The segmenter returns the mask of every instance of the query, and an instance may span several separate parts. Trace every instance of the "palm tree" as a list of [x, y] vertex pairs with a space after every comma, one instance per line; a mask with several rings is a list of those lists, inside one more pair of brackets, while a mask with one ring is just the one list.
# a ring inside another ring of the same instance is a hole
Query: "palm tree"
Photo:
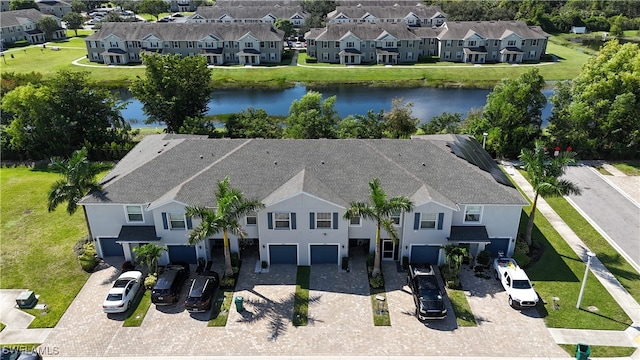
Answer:
[[264, 207], [262, 203], [257, 200], [245, 199], [239, 190], [230, 187], [228, 176], [221, 181], [217, 181], [217, 187], [215, 194], [217, 205], [214, 209], [201, 206], [186, 206], [186, 216], [194, 217], [202, 220], [197, 227], [193, 229], [189, 236], [189, 244], [194, 245], [206, 239], [212, 235], [222, 231], [224, 240], [225, 276], [233, 276], [228, 235], [229, 232], [244, 239], [246, 234], [240, 223], [239, 219], [250, 212], [254, 212]]
[[352, 202], [349, 207], [342, 216], [346, 219], [359, 216], [363, 219], [371, 220], [376, 222], [376, 240], [374, 264], [372, 275], [374, 278], [380, 274], [381, 257], [380, 256], [380, 232], [383, 228], [395, 243], [398, 239], [397, 232], [393, 225], [392, 215], [401, 211], [412, 211], [413, 207], [413, 202], [404, 196], [387, 199], [387, 195], [381, 187], [379, 178], [375, 178], [369, 182], [371, 204], [360, 202]]
[[162, 254], [162, 252], [168, 250], [164, 247], [154, 243], [148, 243], [141, 246], [137, 246], [133, 248], [133, 251], [136, 256], [136, 259], [148, 267], [149, 272], [153, 274], [157, 274], [158, 260]]
[[87, 148], [83, 148], [74, 152], [68, 160], [57, 157], [52, 158], [49, 167], [54, 171], [62, 174], [64, 178], [57, 181], [51, 186], [48, 198], [48, 212], [54, 211], [62, 202], [67, 202], [67, 211], [70, 215], [74, 214], [77, 209], [79, 201], [87, 194], [92, 191], [100, 190], [101, 186], [95, 178], [101, 172], [108, 169], [110, 165], [100, 162], [90, 162], [87, 157], [88, 153]]
[[524, 168], [528, 175], [531, 184], [535, 193], [531, 211], [528, 221], [526, 230], [525, 239], [528, 245], [531, 245], [531, 237], [533, 228], [537, 202], [539, 195], [546, 196], [564, 196], [573, 194], [580, 195], [581, 191], [577, 185], [565, 179], [559, 179], [565, 172], [566, 166], [575, 163], [575, 157], [576, 153], [571, 151], [561, 152], [556, 156], [550, 157], [541, 141], [536, 141], [533, 150], [526, 149], [522, 149], [519, 159], [523, 162]]

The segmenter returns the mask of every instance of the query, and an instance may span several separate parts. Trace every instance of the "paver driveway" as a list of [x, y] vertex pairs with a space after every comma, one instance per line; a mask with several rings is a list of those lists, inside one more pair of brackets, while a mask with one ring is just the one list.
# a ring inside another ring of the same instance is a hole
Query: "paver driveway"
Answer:
[[140, 328], [123, 328], [120, 321], [108, 318], [101, 310], [100, 305], [117, 271], [111, 268], [93, 274], [43, 346], [58, 348], [60, 356], [71, 356], [220, 355], [436, 355], [453, 355], [565, 357], [566, 353], [554, 343], [543, 322], [535, 313], [521, 313], [508, 307], [506, 298], [495, 280], [473, 281], [469, 299], [472, 310], [481, 321], [479, 326], [474, 328], [456, 328], [453, 316], [444, 321], [423, 324], [413, 316], [414, 306], [405, 278], [406, 274], [397, 272], [395, 263], [384, 263], [387, 297], [392, 326], [373, 327], [364, 256], [352, 258], [352, 269], [350, 273], [340, 272], [336, 265], [315, 265], [311, 267], [309, 326], [294, 327], [291, 321], [295, 288], [296, 267], [292, 265], [274, 265], [266, 275], [253, 273], [255, 260], [244, 259], [235, 296], [244, 296], [246, 311], [239, 313], [232, 307], [226, 327], [208, 327], [204, 318], [192, 317], [178, 305], [173, 309], [157, 310], [153, 304]]

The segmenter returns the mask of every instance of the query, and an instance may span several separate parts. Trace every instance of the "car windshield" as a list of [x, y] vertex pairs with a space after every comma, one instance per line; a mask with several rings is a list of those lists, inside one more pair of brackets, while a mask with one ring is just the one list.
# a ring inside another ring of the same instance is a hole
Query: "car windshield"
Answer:
[[516, 289], [527, 289], [531, 288], [531, 287], [530, 283], [526, 280], [514, 280], [513, 284], [513, 288]]
[[435, 284], [435, 279], [432, 281], [422, 276], [418, 281], [418, 293], [421, 298], [428, 300], [439, 300], [442, 298], [440, 294], [436, 282]]
[[122, 300], [123, 297], [122, 294], [108, 294], [107, 299], [105, 300], [110, 301], [117, 301]]

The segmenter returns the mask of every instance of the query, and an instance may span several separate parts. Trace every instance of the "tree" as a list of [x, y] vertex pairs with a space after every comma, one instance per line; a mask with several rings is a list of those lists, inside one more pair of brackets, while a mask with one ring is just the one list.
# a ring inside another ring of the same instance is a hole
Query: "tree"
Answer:
[[86, 11], [87, 10], [87, 6], [86, 5], [83, 1], [78, 0], [74, 0], [71, 2], [72, 10], [72, 11], [79, 14]]
[[66, 28], [74, 30], [75, 36], [77, 37], [78, 35], [77, 30], [81, 28], [84, 21], [84, 18], [78, 13], [74, 12], [70, 12], [64, 15], [62, 20], [66, 23]]
[[351, 202], [344, 214], [343, 218], [348, 220], [354, 217], [358, 217], [376, 222], [376, 240], [374, 262], [374, 267], [372, 273], [372, 277], [377, 277], [380, 273], [381, 258], [380, 255], [380, 246], [381, 230], [383, 230], [391, 237], [394, 242], [398, 240], [398, 234], [390, 215], [399, 213], [402, 211], [409, 212], [413, 210], [413, 202], [405, 196], [400, 196], [387, 199], [387, 193], [382, 189], [379, 178], [375, 178], [369, 183], [370, 193], [370, 203], [360, 202]]
[[46, 40], [49, 41], [53, 40], [53, 36], [56, 30], [58, 30], [60, 27], [57, 22], [53, 16], [42, 16], [38, 21], [36, 26], [39, 30], [43, 31]]
[[278, 118], [270, 117], [264, 109], [257, 109], [250, 107], [241, 112], [233, 115], [224, 123], [227, 131], [227, 136], [231, 138], [264, 138], [275, 139], [282, 138], [283, 131], [282, 126], [282, 121]]
[[434, 117], [428, 122], [422, 125], [420, 128], [425, 134], [455, 134], [460, 133], [462, 121], [462, 114], [458, 113], [451, 114], [446, 112]]
[[625, 18], [621, 15], [617, 15], [614, 19], [611, 25], [610, 30], [610, 34], [611, 36], [619, 38], [624, 36], [623, 25], [624, 27]]
[[134, 247], [132, 250], [135, 255], [137, 260], [147, 267], [151, 274], [157, 274], [158, 270], [158, 260], [161, 256], [164, 251], [167, 251], [166, 247], [153, 243], [148, 243], [143, 245]]
[[208, 135], [210, 137], [219, 137], [214, 120], [209, 120], [205, 118], [196, 118], [186, 117], [183, 124], [179, 129], [178, 132], [182, 134]]
[[339, 119], [334, 108], [336, 96], [332, 96], [322, 101], [322, 96], [319, 92], [313, 91], [309, 91], [299, 100], [294, 100], [290, 106], [289, 115], [285, 121], [287, 127], [284, 131], [284, 136], [288, 138], [305, 139], [332, 138], [336, 138], [336, 130]]
[[157, 22], [159, 18], [159, 14], [169, 11], [169, 3], [162, 0], [143, 0], [139, 6], [139, 11], [142, 13], [146, 13], [151, 15], [155, 17]]
[[40, 84], [29, 84], [18, 87], [4, 96], [1, 106], [6, 115], [10, 115], [6, 130], [11, 150], [23, 151], [29, 159], [41, 159], [53, 156], [69, 156], [73, 151], [86, 145], [96, 147], [113, 143], [125, 143], [130, 141], [130, 126], [122, 117], [120, 111], [121, 105], [111, 92], [88, 80], [88, 72], [78, 72], [60, 71], [52, 78]]
[[[487, 102], [484, 108], [484, 116], [489, 127], [482, 131], [488, 133], [487, 149], [494, 153], [497, 157], [515, 158], [523, 148], [529, 147], [532, 143], [541, 134], [542, 110], [546, 104], [546, 98], [542, 91], [545, 85], [544, 79], [539, 73], [537, 68], [533, 68], [514, 80], [506, 79], [501, 81], [487, 97]], [[481, 138], [481, 133], [472, 133], [477, 138]]]
[[196, 118], [202, 118], [208, 109], [207, 105], [211, 97], [212, 89], [210, 84], [211, 78], [211, 70], [207, 66], [206, 58], [199, 56], [182, 57], [178, 54], [172, 55], [162, 55], [153, 53], [141, 55], [146, 66], [145, 71], [146, 77], [135, 79], [130, 89], [134, 96], [142, 102], [144, 113], [149, 116], [147, 123], [157, 122], [167, 124], [166, 132], [178, 132], [187, 117]]
[[204, 206], [186, 206], [186, 216], [197, 218], [201, 220], [200, 224], [192, 230], [189, 236], [189, 244], [194, 245], [202, 241], [207, 239], [214, 234], [222, 232], [224, 243], [224, 249], [225, 265], [224, 276], [227, 277], [233, 276], [230, 252], [228, 233], [244, 238], [246, 234], [240, 223], [240, 218], [251, 212], [255, 212], [264, 207], [262, 203], [257, 200], [251, 199], [245, 199], [241, 191], [230, 186], [228, 176], [221, 181], [217, 181], [217, 188], [215, 192], [216, 204], [216, 208], [212, 208]]
[[28, 9], [32, 8], [40, 11], [39, 7], [35, 1], [36, 0], [11, 0], [9, 6], [9, 10], [15, 10]]
[[120, 14], [119, 12], [114, 11], [110, 11], [102, 18], [101, 23], [112, 22], [124, 22], [125, 20]]
[[580, 195], [581, 191], [574, 183], [564, 179], [559, 179], [565, 172], [566, 167], [571, 164], [575, 163], [575, 153], [569, 151], [561, 152], [556, 156], [550, 157], [547, 152], [542, 142], [536, 140], [533, 150], [523, 149], [519, 157], [523, 164], [535, 194], [525, 234], [525, 239], [528, 245], [531, 245], [531, 238], [538, 199], [539, 195], [546, 196], [564, 196], [573, 194]]
[[391, 138], [407, 138], [416, 132], [419, 119], [412, 116], [412, 111], [413, 103], [409, 102], [405, 103], [402, 98], [394, 98], [392, 101], [392, 106], [391, 110], [385, 113], [386, 129], [389, 133]]
[[291, 20], [282, 18], [278, 18], [275, 22], [274, 27], [277, 29], [284, 31], [284, 34], [285, 38], [292, 36], [295, 31], [293, 22]]
[[51, 186], [48, 197], [48, 211], [52, 212], [61, 204], [67, 202], [67, 211], [70, 215], [74, 214], [77, 209], [79, 201], [90, 192], [100, 190], [101, 186], [96, 179], [97, 175], [101, 172], [108, 169], [110, 165], [99, 162], [90, 162], [87, 157], [89, 153], [85, 147], [80, 150], [75, 151], [69, 159], [64, 159], [57, 157], [52, 158], [49, 168], [56, 172], [61, 174], [63, 178], [57, 181]]
[[349, 138], [372, 139], [380, 139], [384, 137], [384, 128], [385, 124], [384, 115], [384, 111], [382, 110], [377, 113], [373, 112], [373, 110], [369, 110], [366, 116], [358, 114], [354, 116], [349, 116], [339, 122], [337, 132], [338, 138], [344, 139]]

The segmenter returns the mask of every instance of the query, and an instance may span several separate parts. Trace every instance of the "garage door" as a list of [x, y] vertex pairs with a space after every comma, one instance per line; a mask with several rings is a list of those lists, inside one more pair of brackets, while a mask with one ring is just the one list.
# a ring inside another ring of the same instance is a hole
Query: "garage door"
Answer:
[[410, 262], [414, 264], [418, 264], [425, 263], [437, 265], [439, 256], [440, 248], [439, 246], [417, 246], [415, 245], [411, 247], [411, 257]]
[[269, 245], [269, 258], [271, 264], [297, 264], [297, 245]]
[[122, 245], [118, 243], [116, 243], [116, 239], [101, 239], [100, 242], [102, 250], [103, 257], [118, 256], [123, 257], [124, 253]]
[[509, 246], [510, 240], [509, 238], [491, 238], [491, 243], [485, 246], [485, 250], [488, 250], [491, 254], [492, 257], [497, 257], [499, 250], [500, 252], [501, 250], [506, 257]]
[[194, 246], [182, 245], [173, 245], [167, 247], [168, 251], [169, 259], [172, 262], [186, 262], [190, 264], [197, 264], [196, 250]]
[[338, 264], [338, 245], [311, 245], [311, 264]]

